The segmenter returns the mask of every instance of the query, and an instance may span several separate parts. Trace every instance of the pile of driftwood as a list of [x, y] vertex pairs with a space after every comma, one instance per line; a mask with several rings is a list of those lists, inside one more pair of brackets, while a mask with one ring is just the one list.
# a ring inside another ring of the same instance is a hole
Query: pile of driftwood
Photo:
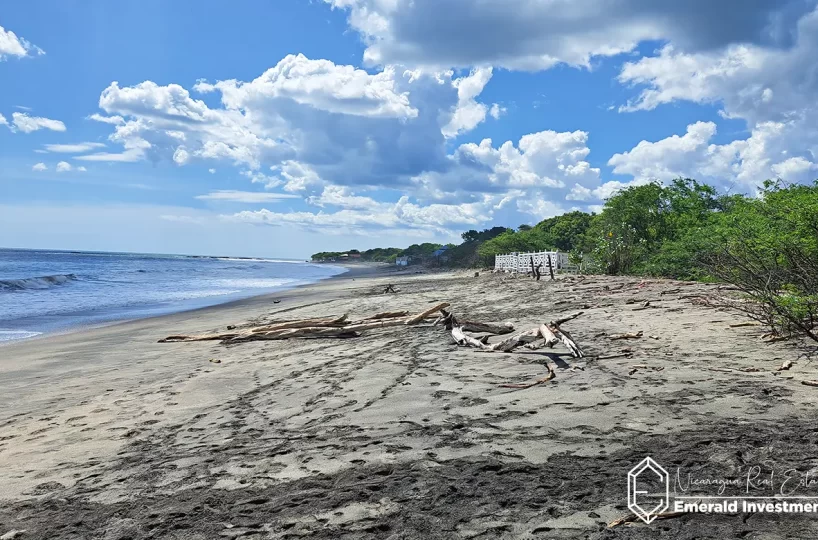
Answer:
[[448, 307], [449, 303], [441, 303], [423, 312], [410, 316], [408, 311], [382, 313], [357, 321], [349, 321], [347, 315], [333, 318], [323, 318], [282, 321], [260, 326], [234, 330], [224, 333], [189, 335], [172, 335], [160, 340], [159, 343], [218, 340], [225, 344], [264, 340], [280, 340], [294, 338], [322, 338], [329, 337], [342, 338], [359, 337], [362, 331], [393, 326], [413, 325], [435, 316], [439, 311]]
[[[501, 336], [515, 332], [512, 323], [497, 324], [457, 319], [452, 312], [447, 311], [449, 303], [441, 303], [412, 316], [406, 311], [380, 313], [361, 320], [349, 320], [348, 316], [281, 321], [245, 328], [228, 327], [228, 332], [190, 335], [172, 335], [158, 341], [162, 343], [214, 340], [229, 344], [266, 340], [281, 340], [293, 338], [351, 338], [360, 336], [363, 331], [389, 327], [416, 325], [423, 322], [435, 320], [429, 326], [443, 325], [449, 331], [456, 344], [489, 352], [510, 352], [522, 346], [532, 349], [551, 347], [559, 343], [564, 344], [575, 358], [583, 357], [583, 352], [571, 336], [561, 325], [580, 316], [582, 312], [546, 323], [490, 344], [489, 339], [493, 336]], [[466, 332], [480, 334], [479, 338]]]
[[493, 333], [497, 334], [502, 333], [490, 328], [486, 325], [479, 325], [466, 321], [458, 321], [453, 313], [449, 313], [444, 309], [440, 311], [444, 317], [435, 323], [442, 322], [451, 333], [453, 338], [458, 345], [477, 348], [481, 350], [493, 352], [510, 352], [518, 347], [525, 346], [530, 349], [549, 348], [559, 343], [564, 344], [575, 358], [583, 357], [584, 353], [569, 333], [560, 327], [561, 325], [580, 316], [581, 312], [546, 323], [514, 335], [494, 344], [488, 344], [488, 334], [480, 338], [467, 334], [465, 331]]

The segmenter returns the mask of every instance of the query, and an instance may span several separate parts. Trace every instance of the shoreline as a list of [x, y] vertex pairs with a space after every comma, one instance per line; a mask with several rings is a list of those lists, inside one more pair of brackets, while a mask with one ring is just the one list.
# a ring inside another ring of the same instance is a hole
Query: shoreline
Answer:
[[334, 263], [326, 265], [347, 269], [345, 271], [319, 280], [290, 287], [285, 286], [275, 291], [263, 293], [215, 304], [155, 315], [151, 315], [144, 317], [119, 319], [88, 325], [79, 325], [52, 332], [42, 332], [27, 338], [0, 341], [0, 350], [4, 351], [11, 347], [24, 343], [37, 342], [58, 337], [93, 331], [99, 329], [142, 321], [150, 319], [158, 319], [209, 310], [223, 308], [240, 307], [244, 305], [252, 305], [265, 299], [271, 299], [280, 297], [290, 291], [311, 287], [320, 283], [338, 279], [362, 277], [386, 270], [377, 263], [370, 264], [366, 263]]

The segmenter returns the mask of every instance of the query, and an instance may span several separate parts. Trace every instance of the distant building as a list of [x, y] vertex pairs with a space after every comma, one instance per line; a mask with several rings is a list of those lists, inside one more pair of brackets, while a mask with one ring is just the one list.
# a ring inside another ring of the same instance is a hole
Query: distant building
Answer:
[[349, 258], [357, 259], [361, 258], [361, 254], [359, 253], [350, 253], [349, 256]]
[[439, 262], [446, 262], [448, 259], [448, 254], [449, 246], [443, 246], [433, 252], [432, 256]]
[[396, 257], [396, 265], [399, 266], [408, 266], [411, 259], [409, 256], [404, 256], [400, 257]]

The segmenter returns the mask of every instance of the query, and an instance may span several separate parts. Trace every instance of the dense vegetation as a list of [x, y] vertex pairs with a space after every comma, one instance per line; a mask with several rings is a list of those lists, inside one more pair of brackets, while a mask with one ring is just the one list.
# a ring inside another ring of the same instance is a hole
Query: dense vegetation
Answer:
[[[518, 251], [558, 250], [570, 253], [574, 261], [582, 261], [584, 271], [611, 274], [626, 274], [726, 282], [734, 284], [752, 300], [744, 310], [781, 333], [798, 333], [818, 339], [818, 259], [818, 182], [812, 185], [785, 185], [780, 182], [767, 181], [756, 196], [719, 194], [714, 188], [691, 179], [677, 179], [667, 186], [655, 183], [626, 188], [607, 200], [598, 215], [576, 211], [544, 220], [533, 226], [523, 225], [515, 229], [496, 227], [481, 231], [471, 230], [462, 234], [463, 243], [448, 250], [445, 264], [456, 266], [493, 266], [495, 255]], [[361, 253], [363, 259], [393, 261], [396, 256], [410, 255], [417, 261], [428, 261], [439, 244], [420, 244], [404, 249], [371, 250]]]
[[480, 262], [486, 265], [493, 265], [494, 256], [514, 252], [521, 252], [551, 250], [557, 250], [569, 252], [583, 249], [585, 238], [593, 217], [591, 214], [576, 211], [544, 220], [532, 227], [526, 225], [520, 226], [516, 232], [512, 229], [508, 229], [488, 240], [478, 248], [477, 252]]
[[338, 260], [342, 258], [342, 255], [361, 255], [355, 258], [362, 261], [394, 263], [397, 257], [406, 256], [411, 257], [419, 262], [430, 258], [435, 251], [443, 246], [442, 244], [430, 243], [424, 243], [420, 244], [414, 244], [405, 249], [395, 248], [377, 248], [361, 251], [354, 249], [348, 251], [338, 252], [320, 252], [312, 255], [312, 260], [317, 261], [323, 261]]
[[689, 179], [679, 179], [666, 186], [655, 183], [625, 189], [607, 200], [600, 215], [591, 215], [574, 212], [546, 220], [533, 227], [507, 232], [485, 243], [478, 251], [486, 264], [498, 253], [550, 249], [569, 251], [586, 262], [588, 270], [610, 274], [629, 274], [728, 282], [745, 292], [745, 298], [732, 304], [783, 335], [798, 334], [818, 340], [818, 185], [785, 185], [779, 182], [767, 181], [756, 198], [740, 195], [719, 195], [714, 188]]

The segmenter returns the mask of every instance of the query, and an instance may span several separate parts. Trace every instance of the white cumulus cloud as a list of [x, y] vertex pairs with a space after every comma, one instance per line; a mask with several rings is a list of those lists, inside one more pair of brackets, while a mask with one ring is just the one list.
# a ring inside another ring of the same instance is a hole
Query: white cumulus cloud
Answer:
[[18, 130], [24, 133], [30, 133], [41, 129], [45, 129], [60, 132], [67, 131], [63, 122], [47, 118], [30, 116], [26, 113], [12, 112], [13, 130]]
[[0, 26], [0, 61], [4, 60], [6, 57], [11, 56], [20, 58], [28, 56], [32, 54], [41, 55], [46, 53], [43, 50], [20, 37], [10, 30], [6, 30], [4, 27]]
[[727, 188], [739, 186], [739, 191], [752, 192], [766, 179], [781, 178], [790, 182], [803, 182], [812, 180], [818, 167], [810, 158], [790, 155], [792, 146], [789, 136], [793, 128], [786, 123], [766, 122], [758, 124], [747, 139], [738, 139], [722, 145], [714, 144], [710, 141], [716, 133], [716, 126], [711, 122], [699, 122], [688, 126], [686, 134], [682, 136], [675, 135], [655, 142], [642, 141], [629, 152], [614, 155], [609, 162], [615, 173], [631, 175], [640, 183], [654, 180], [667, 181], [677, 177], [689, 177]]

